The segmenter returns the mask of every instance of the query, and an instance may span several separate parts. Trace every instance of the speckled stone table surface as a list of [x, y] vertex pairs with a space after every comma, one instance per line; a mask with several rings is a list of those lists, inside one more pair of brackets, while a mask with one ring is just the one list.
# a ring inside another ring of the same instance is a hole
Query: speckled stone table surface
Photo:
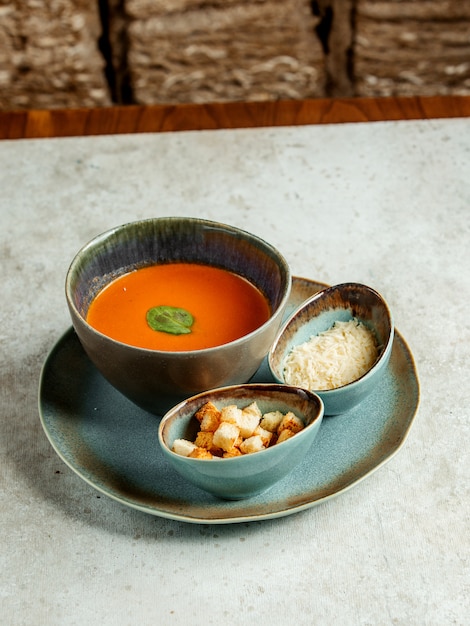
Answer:
[[[469, 622], [469, 497], [470, 227], [470, 119], [453, 119], [52, 139], [0, 141], [1, 341], [0, 501], [1, 505], [1, 622], [7, 626], [242, 624], [253, 622], [273, 625], [463, 625]], [[100, 494], [65, 465], [53, 450], [41, 427], [37, 403], [39, 375], [46, 356], [70, 324], [64, 296], [64, 275], [73, 256], [86, 241], [102, 231], [128, 220], [167, 215], [198, 216], [240, 226], [278, 246], [295, 274], [327, 283], [362, 281], [383, 293], [393, 311], [396, 325], [413, 352], [420, 379], [421, 401], [411, 432], [398, 454], [379, 470], [347, 492], [319, 506], [279, 519], [224, 525], [192, 524], [143, 513]]]

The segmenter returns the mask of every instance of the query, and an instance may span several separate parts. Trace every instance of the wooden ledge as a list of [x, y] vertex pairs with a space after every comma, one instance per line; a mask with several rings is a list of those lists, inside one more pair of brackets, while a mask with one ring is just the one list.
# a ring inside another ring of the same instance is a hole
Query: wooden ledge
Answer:
[[129, 106], [117, 106], [106, 108], [9, 111], [0, 112], [0, 139], [36, 138], [178, 131], [286, 126], [314, 124], [343, 123], [470, 117], [470, 96], [434, 96], [428, 97], [352, 98], [301, 100], [284, 100], [272, 102], [239, 102], [200, 104]]

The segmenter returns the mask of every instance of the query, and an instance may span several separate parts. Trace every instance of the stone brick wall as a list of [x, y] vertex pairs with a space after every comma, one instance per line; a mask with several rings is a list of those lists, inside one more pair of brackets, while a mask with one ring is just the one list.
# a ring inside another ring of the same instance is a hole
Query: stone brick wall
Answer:
[[102, 30], [98, 4], [87, 0], [0, 0], [0, 109], [48, 108], [53, 107], [103, 106], [112, 103], [104, 70], [105, 61], [97, 45]]
[[146, 104], [157, 102], [197, 102], [237, 100], [262, 100], [278, 98], [303, 98], [323, 95], [325, 82], [324, 55], [320, 42], [314, 35], [314, 28], [318, 20], [312, 13], [309, 0], [214, 0], [209, 4], [203, 0], [176, 0], [170, 1], [126, 0], [128, 17], [128, 64], [133, 96], [136, 102]]
[[361, 96], [470, 94], [470, 2], [462, 0], [0, 0], [0, 109], [107, 106], [113, 104], [140, 104], [312, 98], [326, 96]]
[[470, 94], [470, 2], [466, 0], [357, 0], [356, 6], [354, 52], [354, 91], [358, 96], [405, 95]]

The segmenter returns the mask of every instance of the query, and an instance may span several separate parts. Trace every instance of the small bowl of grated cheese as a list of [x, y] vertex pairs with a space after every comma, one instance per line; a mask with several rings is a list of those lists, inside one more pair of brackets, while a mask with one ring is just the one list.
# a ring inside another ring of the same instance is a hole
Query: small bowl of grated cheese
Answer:
[[323, 399], [325, 416], [344, 413], [358, 404], [376, 387], [386, 369], [392, 350], [394, 331], [392, 315], [384, 298], [374, 289], [359, 283], [344, 283], [323, 289], [307, 300], [288, 318], [279, 332], [269, 352], [268, 361], [271, 372], [277, 382], [300, 387], [317, 393]]

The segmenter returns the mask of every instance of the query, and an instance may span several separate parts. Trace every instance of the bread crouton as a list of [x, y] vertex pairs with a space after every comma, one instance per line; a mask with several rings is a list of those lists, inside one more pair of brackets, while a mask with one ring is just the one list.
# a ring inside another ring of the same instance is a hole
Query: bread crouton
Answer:
[[200, 430], [207, 432], [215, 432], [219, 426], [220, 420], [220, 412], [214, 404], [210, 402], [206, 402], [195, 414], [196, 419], [200, 422]]
[[240, 446], [240, 450], [245, 454], [249, 454], [257, 452], [264, 449], [263, 441], [260, 435], [253, 435], [244, 440]]
[[189, 456], [196, 446], [193, 442], [183, 439], [176, 439], [173, 444], [172, 448], [173, 452], [182, 456]]
[[235, 424], [228, 422], [222, 421], [214, 434], [213, 440], [213, 444], [218, 447], [225, 451], [229, 451], [234, 445], [238, 439], [240, 435], [239, 428]]
[[277, 438], [276, 444], [282, 443], [284, 441], [292, 437], [296, 434], [292, 430], [285, 428], [287, 429], [282, 430]]
[[273, 411], [264, 414], [260, 422], [260, 426], [264, 429], [269, 431], [273, 433], [276, 433], [279, 426], [283, 418], [283, 413], [280, 411]]
[[214, 433], [206, 431], [199, 431], [194, 442], [197, 447], [204, 448], [212, 452], [215, 448], [213, 441]]
[[262, 413], [256, 402], [254, 402], [249, 405], [243, 409], [243, 412], [247, 412], [252, 413], [257, 416], [260, 420], [262, 417]]
[[223, 458], [231, 458], [239, 456], [242, 456], [242, 453], [240, 449], [235, 445], [229, 450], [223, 453]]
[[253, 432], [253, 435], [258, 435], [261, 437], [264, 447], [268, 447], [271, 443], [273, 437], [273, 433], [261, 427], [259, 424]]
[[213, 414], [217, 415], [221, 412], [217, 408], [212, 402], [208, 401], [198, 409], [194, 415], [199, 422], [201, 422], [205, 415], [208, 414]]
[[239, 422], [238, 426], [239, 426], [241, 436], [245, 439], [253, 435], [254, 431], [258, 427], [260, 420], [259, 416], [255, 413], [248, 411], [243, 410], [241, 413]]
[[239, 428], [240, 434], [244, 439], [252, 435], [254, 430], [258, 424], [260, 418], [257, 412], [252, 405], [246, 409], [240, 409], [234, 405], [229, 405], [221, 409], [221, 422], [226, 422], [234, 424]]
[[211, 459], [214, 457], [213, 456], [207, 449], [199, 447], [195, 447], [194, 449], [189, 455], [190, 458], [207, 459]]
[[277, 430], [278, 434], [282, 433], [286, 429], [291, 431], [295, 434], [304, 428], [304, 422], [292, 412], [290, 411], [285, 414], [280, 423]]
[[241, 410], [235, 405], [229, 405], [222, 408], [220, 412], [220, 422], [226, 422], [234, 424], [238, 426], [239, 421], [241, 414]]

